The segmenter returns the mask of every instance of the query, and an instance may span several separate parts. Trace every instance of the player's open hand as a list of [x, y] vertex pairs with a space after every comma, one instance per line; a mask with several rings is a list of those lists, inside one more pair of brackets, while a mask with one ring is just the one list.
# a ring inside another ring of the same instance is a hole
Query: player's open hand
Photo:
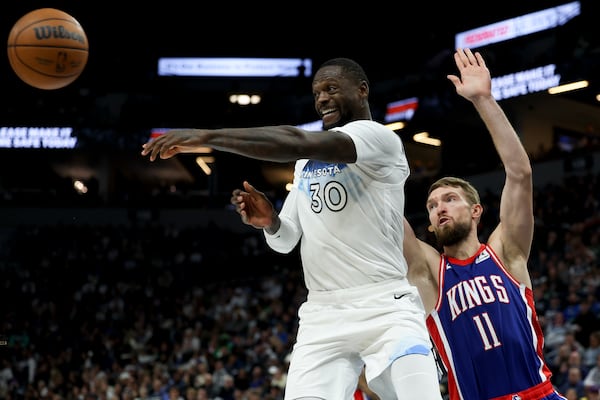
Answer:
[[244, 189], [237, 189], [233, 190], [231, 198], [231, 204], [234, 205], [235, 209], [240, 215], [244, 223], [260, 229], [269, 227], [273, 224], [274, 212], [274, 207], [264, 193], [257, 190], [250, 184], [246, 181], [243, 182]]
[[491, 95], [491, 80], [490, 73], [481, 54], [478, 52], [473, 53], [470, 49], [458, 49], [454, 55], [455, 62], [460, 74], [460, 77], [456, 75], [448, 75], [447, 77], [454, 85], [458, 94], [471, 101], [479, 96], [487, 96]]
[[149, 155], [150, 161], [154, 161], [158, 156], [162, 159], [168, 159], [180, 153], [191, 153], [195, 152], [204, 144], [203, 139], [203, 131], [195, 129], [172, 129], [142, 145], [142, 156]]

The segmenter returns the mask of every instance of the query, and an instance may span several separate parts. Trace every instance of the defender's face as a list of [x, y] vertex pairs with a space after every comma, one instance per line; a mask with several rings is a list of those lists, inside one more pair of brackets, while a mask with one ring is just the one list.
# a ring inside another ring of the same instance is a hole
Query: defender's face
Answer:
[[439, 244], [443, 246], [452, 245], [457, 243], [467, 237], [475, 222], [473, 218], [471, 205], [467, 202], [463, 196], [462, 189], [451, 187], [439, 187], [432, 191], [428, 198], [426, 206], [429, 216], [429, 220]]

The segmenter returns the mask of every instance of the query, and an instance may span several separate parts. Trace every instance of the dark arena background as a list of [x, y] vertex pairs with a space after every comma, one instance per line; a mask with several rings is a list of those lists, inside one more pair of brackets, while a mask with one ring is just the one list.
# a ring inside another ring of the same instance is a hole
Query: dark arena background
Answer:
[[[412, 170], [406, 189], [406, 212], [422, 236], [427, 234], [423, 200], [427, 186], [440, 175], [452, 174], [470, 179], [479, 189], [486, 210], [481, 231], [482, 238], [495, 223], [503, 172], [489, 136], [472, 106], [456, 94], [446, 75], [456, 73], [452, 57], [457, 34], [487, 27], [467, 37], [484, 56], [496, 84], [498, 100], [521, 137], [534, 165], [536, 228], [530, 265], [539, 315], [545, 332], [547, 357], [556, 387], [568, 388], [568, 368], [580, 369], [580, 382], [597, 363], [594, 355], [600, 353], [600, 64], [599, 8], [595, 1], [418, 2], [413, 4], [364, 4], [356, 9], [345, 4], [209, 4], [178, 1], [148, 4], [94, 1], [11, 1], [0, 5], [0, 33], [7, 39], [12, 25], [25, 13], [44, 6], [63, 10], [79, 20], [89, 40], [89, 60], [82, 74], [72, 84], [57, 90], [38, 90], [21, 81], [12, 71], [5, 51], [0, 59], [0, 399], [282, 399], [287, 363], [297, 327], [297, 308], [306, 296], [298, 254], [278, 255], [266, 247], [261, 232], [244, 225], [229, 204], [230, 192], [247, 179], [281, 206], [294, 165], [258, 161], [216, 151], [152, 162], [140, 154], [143, 142], [171, 127], [211, 128], [313, 123], [317, 119], [311, 91], [312, 75], [322, 61], [335, 57], [350, 57], [362, 64], [370, 80], [371, 109], [375, 120], [391, 124], [404, 141]], [[288, 76], [194, 76], [158, 71], [161, 58], [209, 58], [299, 59], [298, 69]], [[517, 35], [488, 43], [484, 41], [531, 14], [530, 31], [516, 29]], [[547, 89], [583, 80], [588, 86], [552, 95]], [[232, 95], [261, 96], [258, 104], [231, 103]], [[418, 134], [424, 134], [439, 144], [424, 143]], [[555, 14], [534, 13], [557, 8]]]

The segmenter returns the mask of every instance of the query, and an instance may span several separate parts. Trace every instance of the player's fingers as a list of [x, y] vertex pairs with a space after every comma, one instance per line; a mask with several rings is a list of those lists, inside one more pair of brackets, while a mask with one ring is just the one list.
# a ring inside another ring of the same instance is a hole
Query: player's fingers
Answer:
[[171, 147], [162, 147], [159, 154], [161, 159], [167, 159], [171, 157], [175, 154], [175, 149]]
[[162, 137], [158, 137], [148, 142], [143, 145], [143, 150], [142, 154], [146, 155], [150, 154], [150, 160], [153, 161], [156, 159], [158, 152], [162, 142]]
[[150, 153], [152, 149], [155, 145], [155, 139], [152, 140], [143, 144], [142, 147], [142, 155], [146, 155]]
[[234, 203], [239, 203], [241, 200], [242, 202], [242, 196], [246, 193], [241, 190], [242, 189], [237, 188], [233, 190], [231, 198], [231, 202]]
[[474, 60], [475, 62], [475, 57], [473, 57], [473, 51], [472, 53], [471, 49], [463, 49], [463, 54], [464, 52], [465, 57], [469, 63], [469, 64], [473, 64]]
[[487, 66], [486, 65], [482, 55], [478, 52], [474, 53], [474, 56], [477, 61], [477, 64], [483, 67]]
[[247, 181], [244, 181], [243, 184], [245, 190], [250, 194], [254, 191], [256, 191], [254, 187]]
[[162, 146], [160, 145], [156, 145], [152, 147], [151, 154], [151, 160], [154, 160], [161, 156], [162, 159]]
[[466, 67], [468, 64], [468, 60], [465, 54], [464, 53], [463, 49], [458, 49], [454, 54], [455, 62], [458, 68], [460, 69]]
[[240, 214], [244, 213], [245, 216], [246, 214], [246, 210], [245, 212], [246, 206], [245, 202], [238, 202], [236, 205], [236, 212], [238, 212]]
[[255, 199], [259, 199], [262, 195], [263, 197], [263, 193], [250, 184], [246, 182], [245, 187], [246, 191], [247, 190], [249, 197]]
[[243, 223], [245, 224], [249, 224], [249, 222], [247, 214], [244, 210], [240, 210], [239, 213], [241, 217]]

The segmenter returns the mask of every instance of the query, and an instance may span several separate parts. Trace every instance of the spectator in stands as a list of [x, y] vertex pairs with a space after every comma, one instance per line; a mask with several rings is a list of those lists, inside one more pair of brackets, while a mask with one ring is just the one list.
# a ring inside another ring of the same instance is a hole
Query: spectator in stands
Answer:
[[589, 345], [583, 349], [582, 358], [582, 362], [585, 367], [589, 370], [596, 365], [597, 359], [600, 354], [600, 330], [596, 330], [591, 332], [589, 336]]
[[584, 377], [583, 381], [583, 385], [585, 389], [587, 395], [598, 394], [600, 390], [600, 354], [597, 355], [595, 365], [591, 367], [589, 371]]
[[567, 322], [563, 313], [561, 312], [556, 312], [550, 320], [546, 322], [546, 328], [544, 333], [545, 341], [546, 351], [550, 351], [558, 347], [565, 342], [565, 338], [569, 332], [573, 332], [574, 328], [569, 324]]
[[590, 335], [596, 330], [600, 329], [600, 319], [592, 310], [593, 297], [586, 296], [579, 302], [578, 312], [571, 322], [575, 329], [575, 337], [579, 343], [581, 343], [583, 347], [589, 347], [590, 343]]
[[[0, 341], [5, 340], [7, 345], [0, 345], [0, 399], [22, 400], [25, 393], [39, 394], [36, 387], [27, 387], [31, 363], [22, 349], [27, 346], [38, 365], [33, 372], [33, 382], [44, 380], [53, 400], [101, 399], [95, 391], [101, 387], [109, 394], [115, 392], [120, 370], [111, 360], [121, 360], [125, 369], [133, 348], [125, 338], [136, 337], [134, 347], [142, 352], [135, 363], [138, 372], [131, 384], [138, 386], [140, 400], [165, 400], [168, 379], [172, 376], [175, 365], [169, 364], [176, 340], [183, 345], [182, 333], [191, 326], [201, 340], [195, 353], [182, 366], [192, 365], [186, 385], [195, 386], [197, 377], [214, 370], [213, 352], [208, 346], [212, 330], [231, 330], [231, 353], [236, 358], [226, 362], [226, 369], [236, 377], [236, 400], [246, 397], [248, 383], [244, 375], [255, 361], [253, 357], [254, 340], [266, 331], [290, 338], [281, 342], [293, 342], [296, 326], [295, 310], [306, 295], [299, 268], [292, 259], [284, 260], [261, 252], [243, 256], [247, 264], [249, 256], [265, 268], [261, 270], [238, 270], [225, 280], [212, 281], [205, 271], [227, 265], [242, 265], [235, 248], [217, 242], [212, 245], [221, 258], [199, 265], [185, 260], [192, 256], [181, 250], [181, 246], [197, 249], [203, 238], [211, 235], [212, 230], [201, 226], [178, 227], [156, 224], [131, 226], [102, 221], [92, 224], [47, 224], [4, 227], [0, 263], [2, 275], [0, 318]], [[578, 206], [573, 196], [562, 196], [564, 200], [552, 221], [559, 240], [577, 219], [567, 211]], [[237, 287], [243, 292], [247, 301], [238, 312], [243, 312], [244, 323], [225, 327], [227, 321], [218, 317], [232, 300], [231, 294]], [[589, 297], [595, 314], [599, 314], [600, 272], [597, 266], [583, 277], [582, 298]], [[275, 280], [284, 288], [276, 302], [265, 298], [261, 282]], [[536, 204], [564, 190], [565, 184], [557, 182], [552, 187], [539, 187]], [[586, 232], [598, 232], [600, 223], [594, 215], [600, 215], [596, 204], [596, 211], [587, 213]], [[539, 279], [547, 278], [556, 260], [545, 260], [536, 267]], [[563, 292], [544, 291], [548, 298], [555, 296], [553, 312], [563, 311], [559, 296], [566, 296], [566, 286]], [[249, 234], [227, 231], [222, 243], [238, 243]], [[597, 198], [600, 188], [591, 179], [589, 187], [575, 186], [572, 190], [583, 193], [587, 191]], [[283, 371], [287, 370], [286, 358], [291, 350], [287, 347], [276, 351]], [[209, 400], [202, 387], [197, 387], [197, 400]], [[265, 400], [270, 395], [254, 392], [254, 399]], [[203, 272], [201, 282], [189, 278], [199, 271]], [[588, 400], [598, 400], [598, 393], [586, 393]], [[565, 364], [572, 347], [565, 345]], [[157, 256], [156, 242], [165, 244]], [[554, 258], [563, 258], [564, 252], [559, 248]], [[195, 321], [203, 321], [203, 328], [197, 330]], [[130, 260], [135, 260], [138, 266], [131, 270]], [[283, 314], [279, 314], [280, 302], [284, 302]], [[55, 375], [55, 369], [61, 370], [62, 379]], [[234, 290], [220, 291], [217, 287], [226, 287]], [[183, 273], [166, 274], [180, 269]], [[600, 175], [594, 175], [595, 182], [599, 182]]]
[[568, 367], [566, 380], [559, 386], [558, 385], [558, 390], [562, 393], [566, 393], [572, 390], [574, 390], [577, 397], [575, 398], [579, 399], [585, 395], [585, 390], [584, 385], [582, 379], [582, 373], [581, 369], [575, 366]]

